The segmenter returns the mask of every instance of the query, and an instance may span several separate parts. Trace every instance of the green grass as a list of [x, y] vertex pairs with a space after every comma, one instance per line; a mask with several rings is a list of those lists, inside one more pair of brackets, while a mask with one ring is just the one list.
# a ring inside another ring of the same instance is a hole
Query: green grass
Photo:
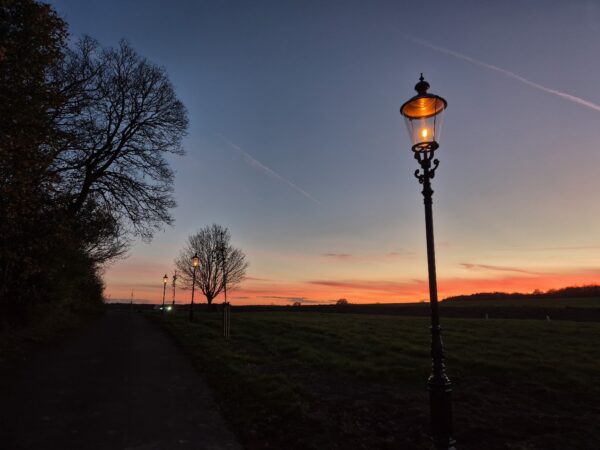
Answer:
[[[246, 448], [329, 449], [428, 448], [428, 407], [425, 385], [430, 368], [428, 321], [422, 318], [372, 315], [300, 313], [237, 313], [232, 318], [232, 338], [227, 342], [221, 337], [221, 313], [201, 313], [191, 326], [184, 315], [168, 316], [163, 325], [188, 354], [212, 387], [221, 410]], [[448, 372], [454, 383], [454, 410], [456, 435], [461, 449], [548, 449], [559, 448], [596, 449], [600, 440], [600, 385], [600, 324], [517, 320], [469, 320], [443, 320]]]

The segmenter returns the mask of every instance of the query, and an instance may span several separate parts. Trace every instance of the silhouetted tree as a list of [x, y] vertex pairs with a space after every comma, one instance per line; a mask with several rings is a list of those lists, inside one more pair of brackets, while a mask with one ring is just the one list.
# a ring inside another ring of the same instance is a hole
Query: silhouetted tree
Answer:
[[172, 195], [173, 173], [165, 159], [166, 154], [182, 154], [181, 141], [187, 129], [187, 112], [175, 95], [165, 71], [141, 57], [124, 41], [115, 49], [102, 48], [91, 38], [81, 38], [71, 50], [66, 46], [67, 27], [50, 6], [36, 0], [0, 0], [0, 302], [6, 317], [12, 313], [8, 309], [37, 302], [59, 301], [66, 304], [89, 301], [99, 302], [102, 295], [101, 264], [123, 254], [131, 237], [135, 235], [150, 238], [156, 229], [173, 221], [168, 210], [175, 205]]
[[478, 293], [448, 297], [444, 301], [456, 302], [474, 300], [489, 300], [520, 299], [524, 300], [536, 298], [587, 298], [600, 297], [600, 286], [596, 285], [586, 285], [582, 286], [574, 286], [557, 289], [550, 289], [546, 292], [537, 289], [533, 292], [529, 294], [523, 293], [508, 293], [504, 292]]
[[[60, 179], [56, 189], [69, 195], [68, 210], [76, 216], [86, 209], [111, 217], [112, 223], [108, 230], [115, 230], [113, 236], [121, 239], [129, 233], [151, 239], [155, 230], [173, 221], [169, 210], [176, 205], [172, 194], [173, 172], [165, 158], [167, 154], [183, 155], [182, 140], [186, 133], [188, 122], [185, 107], [177, 97], [164, 69], [153, 64], [137, 54], [126, 41], [121, 41], [117, 48], [101, 48], [95, 40], [85, 36], [67, 54], [62, 70], [55, 75], [69, 101], [56, 112], [61, 130], [68, 138], [58, 150], [52, 170]], [[100, 253], [109, 254], [110, 246], [105, 246]]]
[[60, 91], [51, 80], [51, 75], [61, 66], [66, 45], [66, 25], [49, 6], [32, 0], [2, 0], [0, 4], [0, 301], [5, 314], [8, 308], [18, 307], [23, 298], [35, 299], [45, 291], [44, 274], [56, 260], [56, 246], [64, 237], [64, 224], [59, 214], [55, 214], [55, 200], [47, 187], [48, 169], [52, 163], [52, 154], [49, 150], [59, 134], [48, 111], [59, 107], [65, 101]]
[[242, 250], [235, 248], [230, 244], [231, 236], [228, 229], [217, 224], [213, 224], [202, 229], [194, 235], [189, 236], [188, 242], [174, 262], [180, 274], [179, 281], [186, 287], [191, 287], [193, 270], [191, 264], [192, 258], [196, 253], [201, 261], [196, 273], [196, 287], [202, 291], [210, 305], [215, 297], [220, 294], [224, 286], [224, 277], [227, 281], [227, 289], [233, 288], [244, 279], [248, 263]]

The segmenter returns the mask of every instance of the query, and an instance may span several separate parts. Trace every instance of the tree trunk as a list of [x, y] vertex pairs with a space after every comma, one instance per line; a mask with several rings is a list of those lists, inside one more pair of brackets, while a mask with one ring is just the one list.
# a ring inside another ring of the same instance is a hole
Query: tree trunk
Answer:
[[214, 298], [214, 296], [206, 296], [208, 304], [208, 307], [209, 311], [216, 311], [216, 306], [212, 304], [212, 302]]

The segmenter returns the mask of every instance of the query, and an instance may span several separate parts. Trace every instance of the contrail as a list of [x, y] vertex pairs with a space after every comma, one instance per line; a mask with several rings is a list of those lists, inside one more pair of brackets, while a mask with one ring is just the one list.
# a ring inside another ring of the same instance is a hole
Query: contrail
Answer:
[[413, 42], [437, 51], [463, 60], [471, 63], [503, 74], [508, 77], [515, 79], [527, 85], [542, 91], [556, 96], [596, 111], [600, 111], [600, 105], [576, 96], [565, 93], [542, 85], [527, 79], [517, 74], [494, 65], [483, 62], [463, 54], [441, 47], [432, 44], [428, 42], [409, 35], [404, 35], [405, 38]]
[[262, 172], [268, 176], [284, 183], [300, 194], [319, 205], [323, 205], [310, 194], [262, 163], [254, 158], [240, 147], [236, 145], [221, 135], [220, 136], [224, 141], [224, 142], [232, 148], [240, 152], [245, 162], [252, 167]]

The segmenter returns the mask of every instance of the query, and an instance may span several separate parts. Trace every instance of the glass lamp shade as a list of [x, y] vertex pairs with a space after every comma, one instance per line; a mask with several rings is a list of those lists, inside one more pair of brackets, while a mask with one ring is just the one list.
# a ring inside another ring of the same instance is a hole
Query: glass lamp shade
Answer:
[[163, 278], [163, 281], [165, 285], [166, 285], [168, 281], [168, 277], [166, 273]]
[[443, 113], [447, 106], [446, 100], [439, 96], [427, 93], [429, 85], [421, 76], [420, 81], [415, 87], [418, 94], [410, 99], [401, 106], [400, 112], [404, 117], [413, 151], [421, 151], [434, 150], [438, 147], [441, 131]]
[[199, 258], [197, 254], [195, 254], [192, 259], [192, 266], [194, 267], [198, 267], [199, 265]]

